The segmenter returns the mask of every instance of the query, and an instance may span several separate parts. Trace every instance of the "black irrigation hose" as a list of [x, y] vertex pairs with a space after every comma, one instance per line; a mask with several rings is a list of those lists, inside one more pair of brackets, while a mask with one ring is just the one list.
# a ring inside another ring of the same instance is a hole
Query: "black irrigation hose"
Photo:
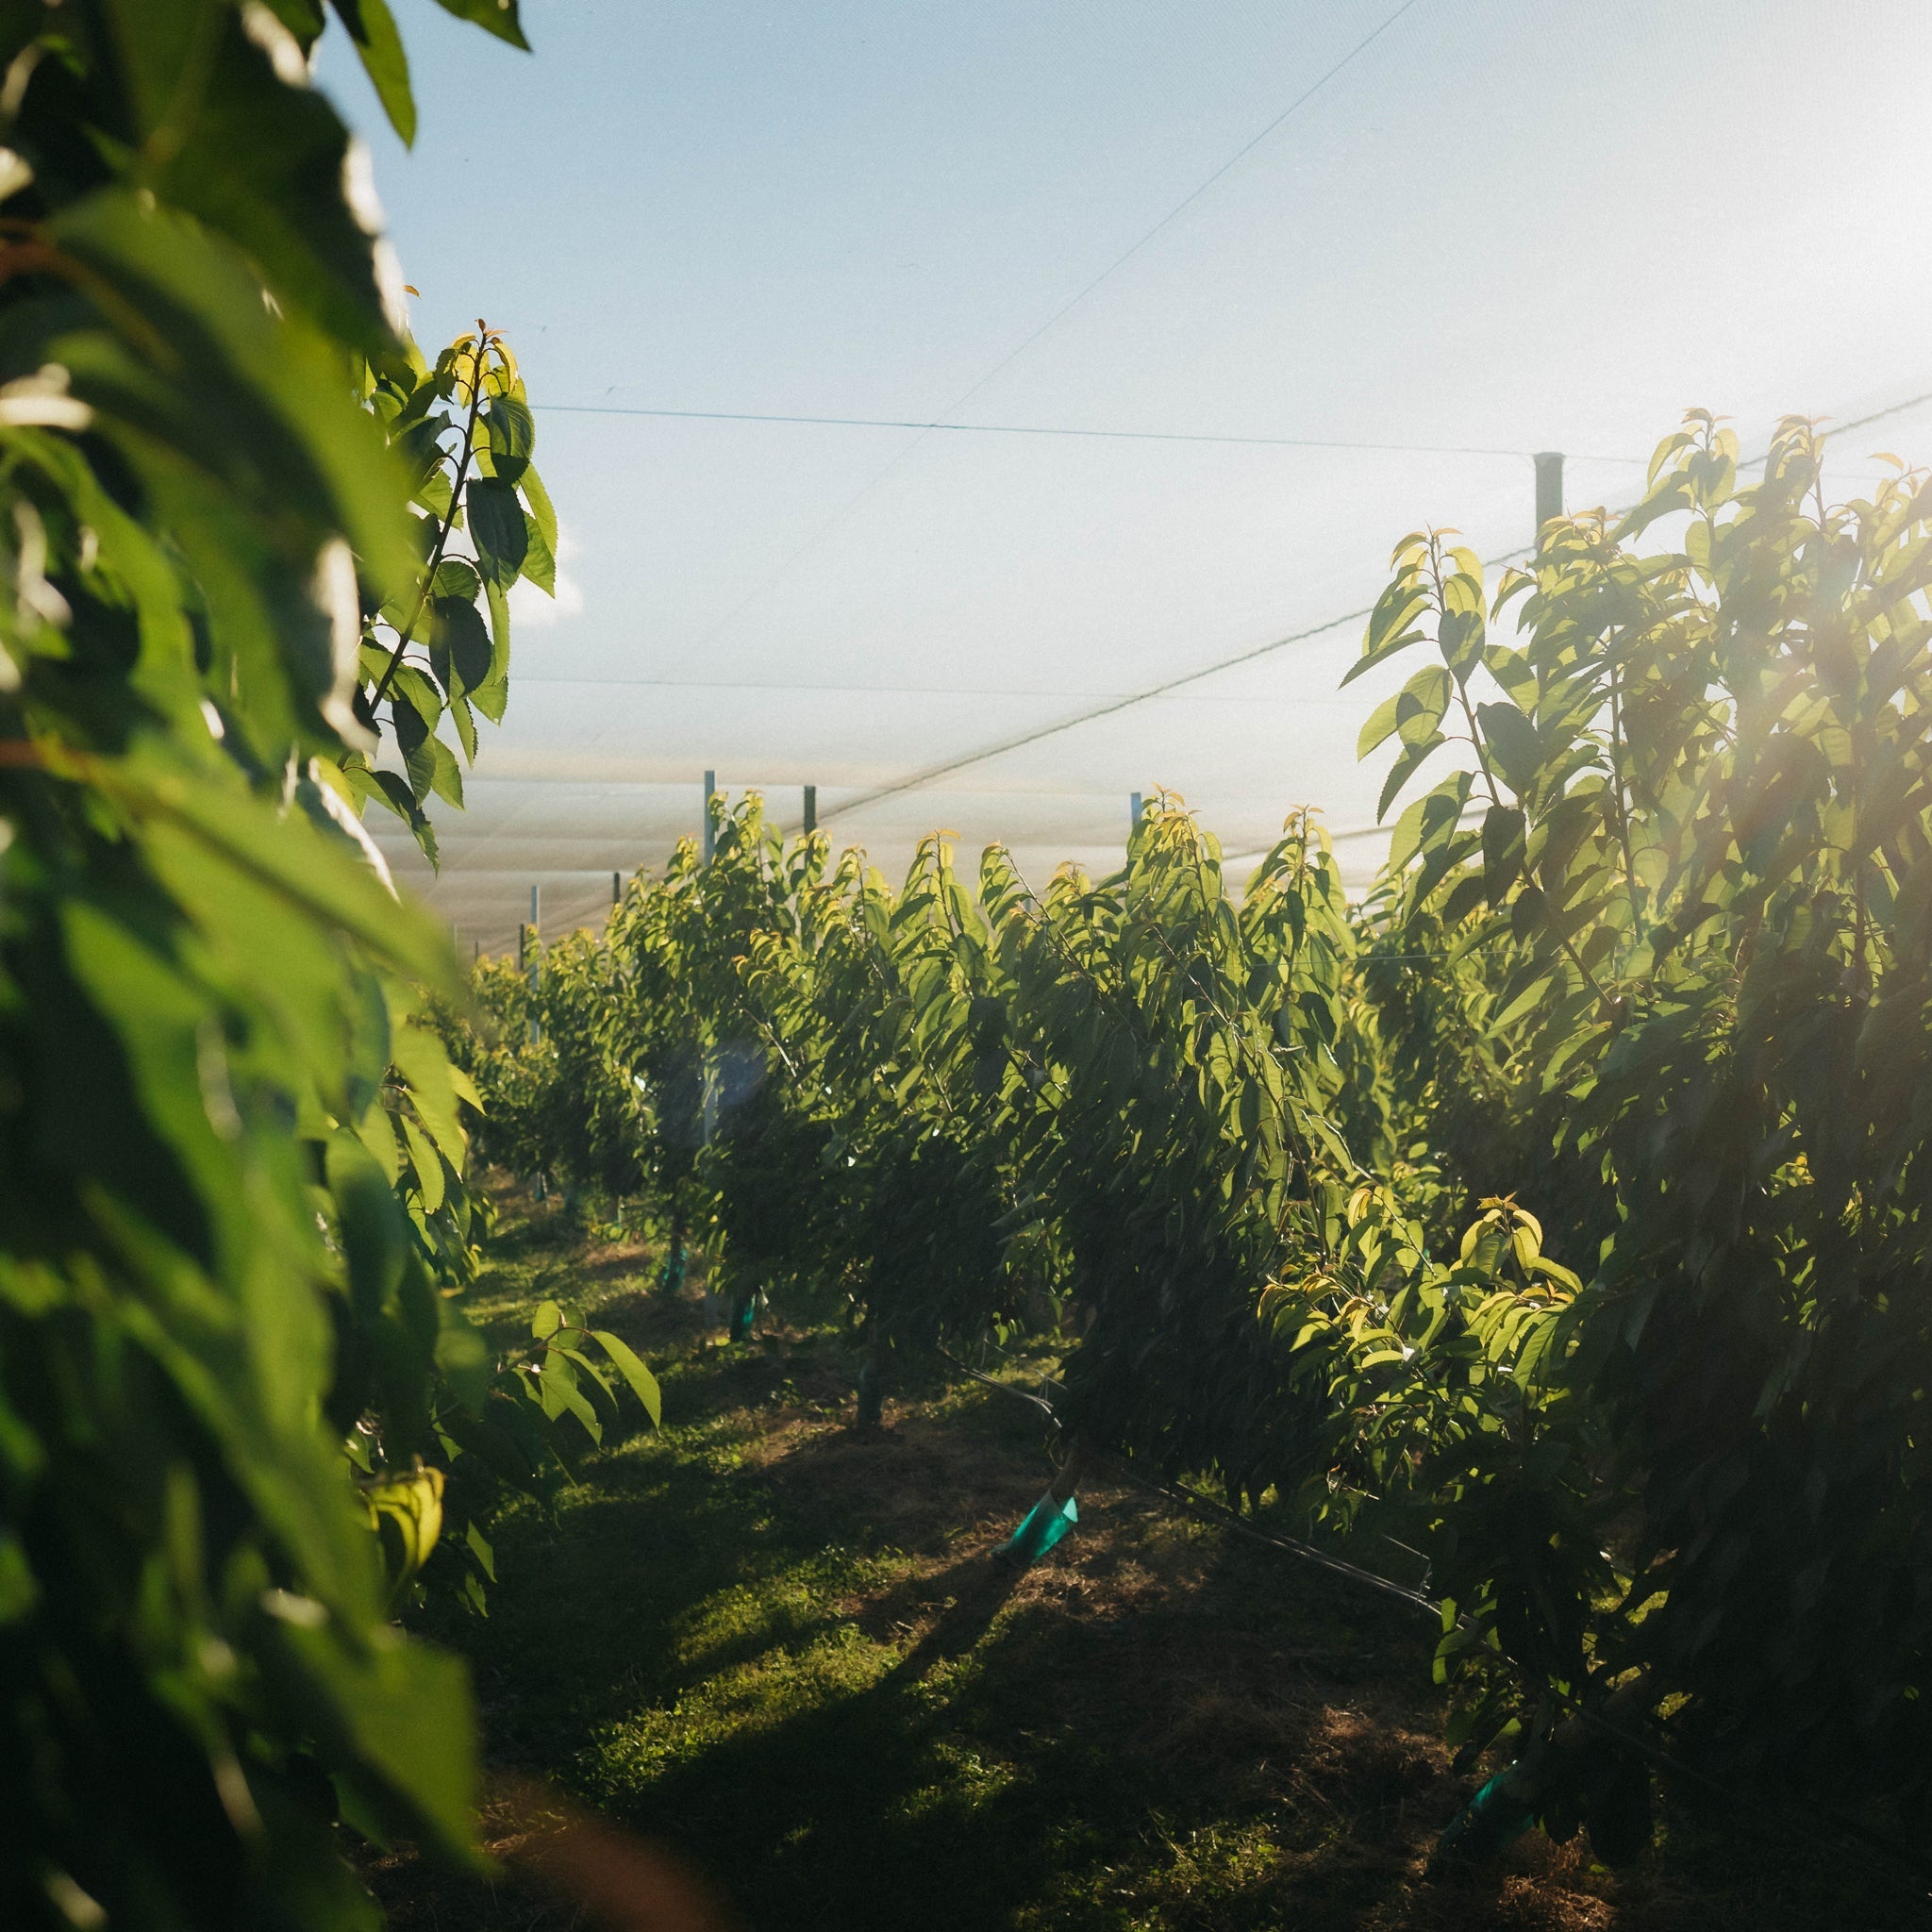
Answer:
[[1164, 1484], [1138, 1475], [1115, 1457], [1108, 1458], [1116, 1472], [1133, 1486], [1174, 1502], [1195, 1515], [1221, 1522], [1248, 1539], [1280, 1550], [1357, 1583], [1421, 1609], [1440, 1624], [1443, 1606], [1422, 1591], [1409, 1589], [1374, 1572], [1349, 1562], [1301, 1541], [1260, 1529], [1233, 1510], [1181, 1484]]
[[[1440, 1623], [1443, 1607], [1441, 1602], [1301, 1541], [1260, 1529], [1231, 1509], [1182, 1485], [1155, 1482], [1129, 1470], [1118, 1457], [1105, 1459], [1126, 1482], [1199, 1515], [1222, 1523], [1248, 1539], [1282, 1551], [1336, 1574], [1425, 1611]], [[1666, 1773], [1698, 1786], [1751, 1816], [1760, 1802], [1690, 1766], [1582, 1704], [1574, 1695], [1552, 1688], [1551, 1695], [1585, 1724]], [[1812, 1806], [1808, 1817], [1899, 1863], [1922, 1879], [1932, 1879], [1932, 1859], [1844, 1814]], [[1058, 1414], [1048, 1400], [985, 1374], [941, 1348], [938, 1353], [974, 1380], [1033, 1406], [1058, 1424]], [[1767, 1842], [1781, 1843], [1771, 1832], [1754, 1824], [1752, 1833]]]
[[[1162, 1497], [1192, 1512], [1224, 1523], [1241, 1536], [1275, 1548], [1416, 1607], [1440, 1622], [1442, 1607], [1439, 1601], [1306, 1542], [1260, 1529], [1232, 1510], [1181, 1485], [1155, 1482], [1130, 1470], [1120, 1457], [1108, 1457], [1107, 1462], [1128, 1484]], [[975, 1381], [1034, 1406], [1058, 1424], [1058, 1412], [1045, 1398], [997, 1380], [941, 1348], [940, 1355]]]
[[1058, 1424], [1058, 1416], [1053, 1407], [1045, 1398], [999, 1381], [964, 1362], [942, 1347], [937, 1351], [942, 1357], [970, 1377], [998, 1391], [1026, 1402], [1042, 1411], [1050, 1420]]

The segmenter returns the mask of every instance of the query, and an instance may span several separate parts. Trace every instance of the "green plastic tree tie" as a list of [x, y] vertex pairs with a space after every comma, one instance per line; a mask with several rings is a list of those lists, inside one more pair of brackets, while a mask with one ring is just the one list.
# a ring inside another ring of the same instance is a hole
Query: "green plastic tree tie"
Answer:
[[1520, 1766], [1512, 1766], [1490, 1779], [1442, 1832], [1428, 1864], [1430, 1873], [1452, 1861], [1486, 1862], [1532, 1827], [1536, 1817], [1520, 1793]]
[[1031, 1566], [1055, 1546], [1078, 1521], [1076, 1501], [1072, 1495], [1060, 1503], [1049, 1491], [1029, 1511], [1008, 1540], [993, 1553], [993, 1561], [1023, 1569]]

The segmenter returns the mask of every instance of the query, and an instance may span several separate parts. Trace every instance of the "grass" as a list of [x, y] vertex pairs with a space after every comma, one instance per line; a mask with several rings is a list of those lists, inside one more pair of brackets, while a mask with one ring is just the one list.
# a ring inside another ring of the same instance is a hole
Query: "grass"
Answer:
[[[527, 1212], [511, 1222], [472, 1310], [485, 1324], [516, 1324], [545, 1292], [587, 1302], [651, 1360], [665, 1387], [665, 1427], [607, 1443], [552, 1514], [523, 1507], [502, 1524], [490, 1619], [434, 1622], [472, 1660], [497, 1787], [485, 1835], [510, 1856], [530, 1841], [533, 1778], [703, 1874], [739, 1927], [958, 1932], [1209, 1932], [1617, 1927], [1622, 1932], [1925, 1924], [1924, 1899], [1834, 1841], [1779, 1826], [1775, 1844], [1665, 1812], [1659, 1848], [1624, 1875], [1591, 1865], [1586, 1846], [1524, 1839], [1496, 1869], [1430, 1883], [1422, 1873], [1435, 1838], [1474, 1787], [1450, 1774], [1428, 1671], [1434, 1633], [1413, 1612], [1106, 1482], [1082, 1488], [1080, 1528], [1029, 1574], [1006, 1579], [986, 1559], [1042, 1488], [1048, 1469], [1039, 1415], [977, 1385], [916, 1389], [864, 1437], [850, 1428], [854, 1361], [836, 1335], [765, 1330], [748, 1346], [725, 1348], [697, 1289], [658, 1296], [641, 1250], [584, 1245]], [[525, 1880], [488, 1887], [435, 1876], [402, 1851], [371, 1874], [402, 1932], [536, 1932], [597, 1922]]]

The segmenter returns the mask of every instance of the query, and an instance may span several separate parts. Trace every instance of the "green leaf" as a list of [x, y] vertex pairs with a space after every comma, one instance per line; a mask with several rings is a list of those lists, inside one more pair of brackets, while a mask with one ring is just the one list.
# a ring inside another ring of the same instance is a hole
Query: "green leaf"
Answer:
[[429, 1467], [388, 1474], [359, 1486], [361, 1500], [373, 1518], [391, 1577], [391, 1604], [395, 1603], [432, 1554], [441, 1533], [443, 1474], [440, 1468]]
[[496, 395], [480, 414], [479, 423], [486, 435], [494, 477], [514, 486], [523, 478], [534, 449], [535, 426], [533, 415], [526, 402], [512, 395]]
[[378, 1313], [398, 1285], [409, 1242], [408, 1224], [387, 1174], [358, 1136], [340, 1130], [329, 1138], [325, 1153], [325, 1168], [329, 1188], [335, 1199], [344, 1262], [354, 1303], [365, 1321]]
[[29, 1616], [41, 1598], [41, 1590], [25, 1549], [14, 1533], [9, 1530], [0, 1530], [0, 1630], [18, 1623]]
[[465, 1542], [485, 1574], [492, 1584], [496, 1580], [493, 1548], [473, 1521], [465, 1527]]
[[493, 677], [468, 694], [475, 708], [493, 723], [500, 724], [507, 708], [508, 691], [507, 680]]
[[268, 8], [294, 36], [303, 54], [308, 55], [326, 24], [320, 0], [267, 0]]
[[337, 1774], [375, 1818], [402, 1836], [420, 1835], [458, 1865], [474, 1870], [479, 1866], [472, 1831], [478, 1789], [476, 1727], [466, 1669], [458, 1658], [380, 1629], [369, 1643], [352, 1646], [327, 1621], [313, 1622], [305, 1615], [281, 1617], [272, 1625], [279, 1657], [271, 1670], [308, 1715], [310, 1731], [342, 1768]]
[[402, 755], [408, 775], [408, 789], [412, 809], [428, 795], [435, 770], [434, 755], [426, 749], [431, 741], [431, 727], [425, 721], [418, 707], [405, 695], [400, 694], [391, 708], [391, 719], [398, 750]]
[[478, 737], [473, 710], [468, 698], [459, 693], [451, 698], [448, 713], [457, 730], [460, 745], [466, 761], [474, 767], [478, 748]]
[[475, 599], [482, 594], [482, 582], [475, 567], [467, 559], [444, 557], [439, 563], [431, 582], [430, 591], [435, 600], [451, 599], [474, 606]]
[[[1439, 625], [1439, 647], [1444, 664], [1458, 681], [1466, 680], [1483, 655], [1486, 633], [1486, 622], [1478, 585], [1473, 604], [1443, 609]], [[1463, 583], [1463, 578], [1451, 579], [1452, 585]]]
[[489, 681], [492, 667], [493, 648], [489, 632], [473, 601], [455, 597], [439, 597], [431, 608], [439, 643], [448, 652], [450, 665], [459, 690], [475, 691]]
[[654, 1425], [661, 1425], [661, 1397], [657, 1380], [646, 1366], [622, 1339], [608, 1331], [592, 1329], [592, 1334], [641, 1403]]
[[405, 1115], [399, 1119], [425, 1213], [434, 1214], [441, 1208], [444, 1196], [444, 1176], [441, 1161], [434, 1145], [417, 1123]]
[[1412, 576], [1405, 575], [1392, 582], [1378, 600], [1366, 631], [1363, 652], [1341, 680], [1344, 687], [1374, 666], [1420, 641], [1424, 634], [1412, 622], [1427, 606], [1426, 594]]
[[558, 547], [558, 532], [556, 511], [534, 466], [525, 469], [519, 480], [519, 487], [546, 546], [554, 557]]
[[392, 1028], [391, 1047], [395, 1067], [408, 1083], [411, 1102], [439, 1150], [457, 1171], [461, 1172], [466, 1153], [466, 1141], [457, 1116], [455, 1076], [442, 1039], [425, 1024], [399, 1024]]
[[1533, 790], [1541, 768], [1542, 751], [1534, 724], [1512, 703], [1487, 703], [1477, 707], [1477, 716], [1492, 765], [1520, 797]]
[[1391, 805], [1407, 781], [1432, 754], [1448, 741], [1437, 731], [1420, 741], [1407, 744], [1395, 761], [1384, 782], [1377, 808], [1377, 822], [1385, 816]]
[[[441, 719], [443, 707], [443, 697], [433, 681], [414, 665], [406, 663], [399, 666], [392, 678], [391, 689], [415, 711], [417, 721], [425, 730], [433, 730]], [[413, 732], [407, 742], [411, 745], [421, 741]]]
[[481, 684], [472, 688], [470, 694], [476, 708], [494, 723], [500, 723], [507, 707], [508, 691], [508, 669], [510, 643], [510, 616], [505, 590], [492, 581], [485, 585], [492, 641], [491, 675]]
[[426, 764], [426, 787], [458, 809], [463, 809], [464, 800], [461, 770], [451, 748], [440, 737], [429, 736], [409, 761], [412, 782], [416, 776], [419, 763]]
[[1498, 1030], [1508, 1027], [1538, 1005], [1557, 976], [1556, 969], [1545, 966], [1540, 971], [1530, 967], [1525, 984], [1511, 996], [1507, 997], [1500, 1009], [1492, 1014], [1490, 1024]]
[[545, 1416], [553, 1422], [558, 1421], [565, 1412], [575, 1416], [594, 1442], [602, 1442], [602, 1424], [578, 1384], [575, 1368], [563, 1353], [553, 1349], [546, 1354], [539, 1378], [541, 1401]]
[[1388, 863], [1391, 871], [1401, 871], [1419, 851], [1427, 849], [1454, 832], [1470, 793], [1472, 774], [1459, 771], [1406, 808], [1392, 833]]
[[[141, 53], [116, 66], [138, 101], [138, 126], [125, 130], [142, 156], [140, 180], [162, 209], [184, 211], [255, 263], [285, 316], [306, 315], [337, 340], [380, 357], [392, 347], [376, 282], [373, 242], [342, 192], [348, 132], [325, 95], [293, 73], [285, 78], [239, 17], [242, 9], [224, 7], [200, 34], [171, 32], [169, 8], [120, 0], [107, 32], [133, 39], [129, 23], [146, 16], [155, 24]], [[193, 97], [192, 134], [183, 141], [174, 122], [191, 90]], [[93, 139], [109, 138], [97, 125]]]
[[553, 597], [556, 592], [556, 566], [551, 551], [534, 519], [526, 517], [527, 549], [522, 571], [524, 577]]
[[436, 0], [445, 11], [459, 19], [481, 26], [497, 37], [519, 48], [528, 50], [528, 43], [524, 37], [519, 19], [517, 0]]
[[412, 145], [416, 127], [416, 114], [404, 46], [385, 0], [331, 0], [394, 130], [406, 146]]
[[1396, 731], [1402, 692], [1392, 694], [1376, 708], [1363, 726], [1357, 740], [1357, 758], [1364, 758]]
[[1440, 665], [1428, 665], [1413, 675], [1398, 695], [1396, 710], [1398, 732], [1405, 746], [1441, 741], [1439, 729], [1451, 699], [1454, 686], [1447, 669]]
[[471, 479], [464, 491], [469, 533], [476, 548], [479, 566], [487, 584], [498, 590], [507, 590], [520, 575], [528, 548], [529, 525], [513, 486], [496, 479], [478, 477]]
[[1480, 875], [1469, 875], [1459, 879], [1452, 889], [1443, 906], [1442, 916], [1445, 926], [1456, 927], [1483, 904], [1488, 892], [1487, 881]]
[[1533, 708], [1537, 692], [1536, 674], [1522, 652], [1492, 644], [1486, 647], [1483, 656], [1485, 666], [1512, 702], [1526, 711]]
[[[181, 217], [116, 190], [74, 203], [49, 224], [49, 240], [113, 287], [122, 325], [141, 347], [140, 358], [106, 336], [74, 335], [58, 345], [75, 391], [100, 411], [102, 432], [125, 443], [133, 461], [151, 473], [155, 438], [249, 489], [275, 492], [279, 514], [305, 516], [347, 534], [364, 576], [385, 590], [409, 581], [411, 562], [400, 507], [407, 481], [376, 427], [342, 383], [340, 347], [296, 319], [270, 315], [247, 261]], [[171, 381], [159, 382], [147, 357], [158, 353], [175, 365]], [[175, 479], [169, 492], [186, 507], [185, 479]]]
[[480, 1416], [493, 1379], [494, 1362], [488, 1340], [452, 1301], [439, 1296], [440, 1327], [435, 1353], [436, 1368], [458, 1399], [475, 1415]]
[[1485, 813], [1481, 832], [1486, 893], [1491, 905], [1499, 905], [1521, 874], [1524, 858], [1524, 815], [1519, 808], [1491, 806]]
[[229, 787], [210, 784], [204, 774], [193, 779], [151, 753], [114, 763], [89, 763], [88, 775], [98, 788], [150, 827], [165, 824], [196, 846], [218, 857], [290, 909], [342, 929], [372, 953], [422, 983], [454, 991], [454, 963], [443, 928], [414, 908], [401, 906], [366, 870], [298, 818], [282, 816]]
[[[439, 466], [431, 468], [415, 482], [410, 502], [429, 513], [425, 522], [432, 529], [451, 515], [454, 503], [454, 487], [448, 473]], [[461, 519], [453, 519], [459, 525]]]

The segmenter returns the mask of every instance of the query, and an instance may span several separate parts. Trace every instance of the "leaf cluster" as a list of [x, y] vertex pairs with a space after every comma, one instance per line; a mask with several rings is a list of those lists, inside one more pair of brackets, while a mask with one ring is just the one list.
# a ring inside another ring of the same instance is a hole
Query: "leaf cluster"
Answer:
[[[208, 0], [8, 0], [0, 18], [0, 1920], [21, 1925], [364, 1927], [375, 1911], [339, 1854], [342, 1826], [472, 1859], [475, 1724], [461, 1665], [399, 1631], [393, 1614], [451, 1556], [446, 1517], [483, 1536], [456, 1452], [503, 1375], [456, 1309], [479, 1229], [460, 1109], [476, 1096], [442, 1050], [431, 1007], [459, 990], [443, 935], [392, 891], [358, 817], [364, 795], [420, 809], [442, 767], [408, 731], [500, 704], [508, 631], [491, 633], [487, 665], [460, 639], [452, 530], [466, 532], [476, 585], [542, 572], [521, 519], [538, 516], [513, 362], [491, 337], [423, 367], [400, 330], [393, 278], [346, 127], [308, 80], [320, 8]], [[434, 619], [386, 693], [367, 643], [408, 634], [412, 599]], [[394, 39], [379, 0], [336, 9], [368, 54]], [[403, 773], [377, 748], [384, 704]]]
[[1640, 1672], [1653, 1706], [1674, 1698], [1676, 1741], [1722, 1774], [1803, 1787], [1825, 1781], [1925, 1803], [1924, 1706], [1932, 1592], [1920, 1412], [1932, 1374], [1932, 1307], [1924, 1296], [1927, 890], [1932, 884], [1932, 749], [1927, 659], [1932, 493], [1903, 465], [1871, 496], [1836, 506], [1824, 494], [1823, 440], [1809, 423], [1784, 423], [1759, 485], [1740, 486], [1734, 437], [1696, 413], [1657, 449], [1644, 502], [1619, 520], [1595, 511], [1548, 524], [1534, 560], [1486, 593], [1478, 568], [1429, 534], [1402, 546], [1362, 661], [1423, 645], [1439, 660], [1409, 682], [1464, 720], [1470, 764], [1409, 805], [1399, 820], [1378, 915], [1387, 951], [1434, 954], [1426, 985], [1379, 976], [1384, 1030], [1401, 1041], [1421, 1130], [1462, 1186], [1492, 1190], [1522, 1175], [1596, 1264], [1578, 1315], [1571, 1385], [1598, 1412], [1607, 1446], [1591, 1484], [1618, 1525], [1617, 1586], [1591, 1606], [1587, 1661], [1595, 1683]]

